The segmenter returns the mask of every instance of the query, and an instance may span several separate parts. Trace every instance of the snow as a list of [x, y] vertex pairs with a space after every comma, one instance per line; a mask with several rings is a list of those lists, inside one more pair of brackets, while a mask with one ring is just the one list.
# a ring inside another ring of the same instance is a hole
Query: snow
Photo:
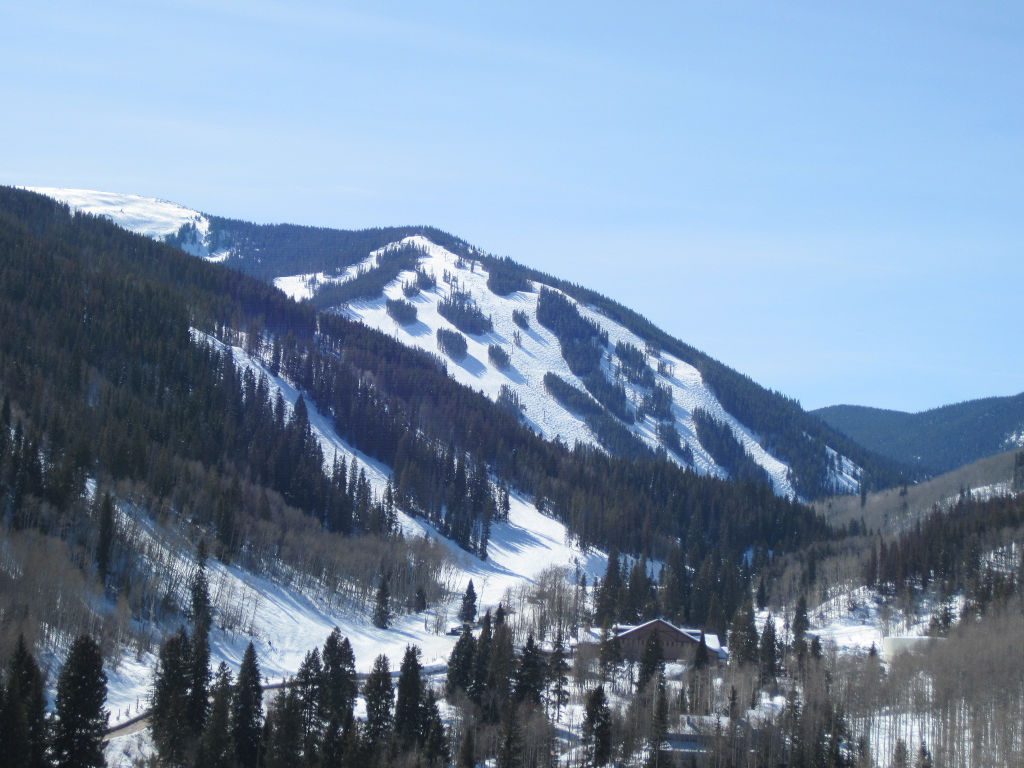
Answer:
[[74, 211], [105, 217], [121, 227], [135, 233], [161, 241], [177, 234], [184, 227], [191, 224], [195, 227], [198, 238], [184, 243], [184, 250], [194, 255], [218, 263], [227, 259], [230, 253], [226, 251], [211, 253], [208, 247], [209, 219], [201, 213], [173, 202], [132, 194], [115, 193], [81, 189], [46, 187], [25, 187], [31, 191], [45, 195], [66, 204]]
[[[412, 236], [392, 245], [412, 245], [423, 252], [419, 267], [437, 277], [438, 286], [408, 299], [417, 309], [417, 322], [403, 327], [386, 313], [386, 298], [403, 298], [402, 284], [414, 278], [413, 272], [403, 272], [385, 288], [382, 297], [352, 302], [338, 310], [390, 335], [404, 344], [437, 353], [436, 330], [454, 326], [438, 312], [437, 306], [453, 289], [441, 277], [447, 272], [455, 278], [460, 289], [471, 294], [484, 314], [492, 317], [493, 331], [478, 335], [465, 334], [469, 353], [460, 361], [445, 359], [450, 376], [496, 400], [503, 385], [512, 389], [523, 403], [525, 423], [546, 438], [597, 445], [597, 440], [582, 418], [560, 405], [544, 388], [543, 377], [549, 371], [584, 390], [583, 382], [572, 373], [564, 359], [557, 338], [535, 320], [540, 284], [534, 282], [534, 290], [499, 296], [488, 290], [486, 269], [476, 263], [466, 261], [422, 236]], [[672, 375], [655, 374], [658, 382], [672, 389], [673, 415], [682, 441], [691, 446], [696, 470], [704, 474], [727, 475], [698, 441], [692, 413], [700, 407], [726, 423], [753, 459], [769, 473], [777, 493], [791, 497], [796, 494], [788, 478], [788, 467], [761, 447], [753, 433], [728, 414], [705, 384], [698, 369], [667, 353], [660, 354]], [[644, 350], [646, 342], [593, 307], [582, 305], [570, 298], [582, 314], [608, 333], [610, 350], [621, 340]], [[646, 420], [629, 427], [646, 443], [655, 449], [660, 445], [653, 420]], [[490, 363], [487, 349], [489, 344], [500, 344], [511, 356], [511, 365], [505, 371]], [[525, 311], [531, 320], [529, 329], [520, 329], [512, 320], [513, 310]], [[629, 400], [639, 403], [643, 389], [623, 379]], [[602, 363], [606, 376], [613, 377], [614, 362], [606, 355]], [[517, 331], [521, 340], [521, 347], [512, 343]]]
[[[396, 670], [407, 643], [420, 646], [425, 669], [443, 669], [456, 638], [445, 633], [449, 624], [446, 604], [420, 614], [399, 615], [386, 631], [373, 626], [364, 612], [324, 605], [315, 597], [239, 567], [211, 560], [207, 565], [212, 601], [219, 615], [229, 606], [243, 617], [242, 626], [224, 630], [215, 620], [210, 643], [214, 666], [224, 661], [236, 672], [248, 641], [254, 643], [264, 676], [274, 682], [293, 675], [307, 652], [321, 645], [335, 625], [352, 643], [359, 671], [368, 672], [377, 654], [387, 654]], [[488, 561], [482, 561], [441, 537], [427, 522], [399, 513], [400, 522], [406, 535], [428, 535], [442, 542], [450, 552], [454, 572], [452, 600], [457, 601], [469, 580], [473, 580], [481, 609], [496, 606], [508, 593], [536, 578], [542, 572], [553, 567], [580, 568], [591, 578], [604, 574], [607, 558], [602, 552], [582, 550], [571, 542], [564, 524], [541, 513], [521, 495], [511, 494], [509, 521], [492, 524]], [[127, 655], [108, 671], [108, 703], [112, 723], [126, 720], [147, 704], [155, 657], [150, 653], [138, 657]], [[363, 467], [372, 486], [379, 494], [390, 475], [390, 469], [353, 448], [335, 433], [329, 419], [307, 401], [310, 424], [330, 462], [335, 451]], [[122, 513], [131, 516], [151, 542], [148, 552], [175, 560], [174, 568], [187, 575], [195, 566], [187, 547], [173, 541], [174, 534], [160, 528], [141, 511], [121, 509]], [[232, 351], [236, 363], [266, 375], [274, 398], [279, 390], [290, 410], [300, 394], [288, 381], [273, 374], [240, 347], [226, 345], [198, 331], [192, 331], [196, 342], [211, 343]], [[107, 752], [138, 754], [140, 747], [135, 741], [118, 740]]]
[[348, 266], [334, 275], [324, 272], [309, 273], [278, 277], [273, 280], [274, 285], [292, 299], [300, 301], [312, 298], [320, 286], [327, 284], [342, 284], [350, 281], [370, 270], [375, 269], [379, 264], [379, 256], [388, 248], [386, 247], [371, 252], [368, 257], [353, 265]]

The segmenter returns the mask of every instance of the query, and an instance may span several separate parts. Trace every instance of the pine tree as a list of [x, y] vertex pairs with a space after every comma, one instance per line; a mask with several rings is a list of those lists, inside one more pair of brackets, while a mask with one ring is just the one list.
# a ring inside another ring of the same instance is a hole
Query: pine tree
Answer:
[[476, 642], [468, 627], [464, 627], [459, 639], [455, 644], [449, 659], [446, 683], [446, 696], [452, 697], [460, 690], [469, 690], [472, 686], [474, 670], [474, 660], [476, 649]]
[[89, 635], [81, 635], [73, 642], [67, 659], [58, 679], [55, 708], [56, 718], [53, 740], [53, 752], [56, 768], [102, 768], [105, 764], [103, 753], [103, 740], [108, 714], [105, 708], [107, 679], [103, 669], [100, 648]]
[[206, 553], [205, 544], [201, 542], [199, 548], [197, 568], [193, 576], [190, 588], [190, 606], [193, 629], [188, 674], [189, 689], [188, 696], [188, 723], [194, 735], [200, 734], [204, 728], [209, 706], [210, 662], [210, 652], [209, 637], [212, 620], [212, 612], [206, 568]]
[[759, 651], [760, 657], [761, 679], [764, 684], [774, 681], [778, 673], [778, 646], [776, 636], [774, 619], [769, 615], [762, 631]]
[[710, 657], [706, 641], [705, 633], [701, 631], [699, 640], [694, 659], [694, 668], [699, 670], [707, 667], [710, 662]]
[[154, 745], [162, 762], [170, 766], [184, 765], [189, 754], [193, 734], [190, 718], [190, 675], [192, 652], [188, 636], [182, 628], [161, 645], [153, 680], [150, 721]]
[[663, 659], [661, 643], [657, 632], [652, 632], [648, 638], [640, 660], [637, 681], [638, 690], [643, 690], [649, 681], [656, 677], [663, 667]]
[[307, 653], [296, 674], [293, 688], [299, 706], [301, 742], [303, 754], [308, 765], [316, 763], [317, 741], [325, 728], [325, 719], [322, 705], [324, 698], [322, 685], [324, 677], [319, 650], [315, 648]]
[[601, 582], [597, 595], [594, 616], [595, 623], [609, 626], [617, 620], [622, 585], [619, 559], [617, 550], [613, 549], [609, 554], [604, 578]]
[[31, 768], [44, 768], [49, 764], [47, 756], [49, 737], [46, 715], [46, 701], [44, 677], [25, 641], [20, 634], [8, 666], [9, 696], [20, 701], [28, 730], [29, 750], [28, 760], [21, 764]]
[[325, 719], [335, 718], [339, 723], [344, 723], [347, 713], [351, 712], [355, 702], [358, 690], [354, 654], [349, 640], [341, 636], [339, 629], [335, 627], [325, 642], [322, 655], [323, 677], [322, 691], [324, 699], [323, 709]]
[[802, 594], [798, 600], [792, 625], [792, 632], [795, 646], [801, 643], [810, 627], [806, 597]]
[[910, 761], [909, 752], [905, 741], [898, 739], [894, 748], [891, 764], [891, 768], [910, 768]]
[[13, 678], [6, 692], [0, 682], [0, 766], [10, 766], [14, 768], [28, 765], [31, 759], [31, 746], [28, 722], [18, 681]]
[[301, 703], [295, 688], [280, 692], [267, 716], [264, 739], [265, 761], [265, 768], [295, 768], [300, 764], [302, 756], [302, 742]]
[[442, 720], [436, 697], [432, 691], [428, 690], [424, 701], [423, 712], [422, 753], [429, 767], [436, 768], [448, 765], [450, 760], [450, 751], [447, 734]]
[[363, 693], [366, 705], [366, 734], [367, 746], [372, 750], [378, 750], [384, 747], [390, 740], [394, 723], [392, 706], [393, 702], [393, 689], [388, 658], [383, 654], [376, 657], [373, 667], [364, 684]]
[[484, 692], [487, 687], [488, 672], [490, 665], [491, 648], [493, 640], [492, 633], [492, 624], [490, 612], [487, 610], [482, 621], [482, 628], [476, 646], [474, 661], [472, 686], [469, 692], [472, 700], [478, 704], [482, 702]]
[[212, 698], [209, 713], [201, 741], [196, 763], [196, 768], [232, 768], [234, 764], [234, 747], [231, 736], [231, 672], [223, 661], [216, 672], [212, 689]]
[[671, 765], [671, 758], [662, 752], [662, 745], [668, 735], [668, 704], [665, 678], [663, 673], [659, 672], [649, 735], [649, 756], [646, 764], [647, 768], [658, 768]]
[[514, 695], [517, 702], [526, 702], [540, 706], [546, 672], [546, 664], [534, 640], [533, 634], [529, 633], [523, 649], [515, 677]]
[[387, 629], [390, 625], [391, 618], [390, 599], [390, 592], [387, 577], [382, 574], [379, 581], [375, 601], [375, 605], [372, 619], [374, 626], [383, 629]]
[[930, 751], [924, 741], [922, 741], [919, 747], [917, 757], [915, 764], [915, 768], [934, 768], [934, 762]]
[[622, 657], [621, 646], [617, 635], [612, 632], [607, 624], [602, 627], [599, 646], [599, 666], [603, 677], [607, 678], [611, 672], [622, 662]]
[[516, 662], [511, 629], [507, 622], [502, 622], [496, 626], [491, 644], [490, 659], [487, 674], [485, 692], [482, 702], [484, 722], [497, 723], [511, 696], [511, 689], [516, 669]]
[[553, 706], [555, 713], [555, 722], [559, 721], [562, 708], [568, 704], [570, 698], [568, 673], [569, 667], [566, 657], [562, 634], [560, 629], [555, 640], [551, 656], [548, 663], [548, 677], [550, 688], [549, 706]]
[[458, 758], [456, 764], [456, 768], [476, 768], [474, 731], [472, 724], [467, 721], [464, 725], [464, 733], [460, 744]]
[[730, 657], [733, 663], [741, 666], [759, 664], [759, 639], [754, 619], [753, 607], [749, 600], [735, 614], [729, 634], [729, 643]]
[[109, 493], [104, 493], [99, 509], [98, 535], [96, 551], [96, 562], [97, 570], [101, 583], [105, 584], [109, 573], [114, 534], [114, 508]]
[[511, 710], [502, 720], [499, 735], [498, 751], [495, 762], [496, 768], [522, 768], [523, 764], [522, 755], [522, 735], [518, 719]]
[[397, 687], [397, 698], [395, 708], [395, 730], [400, 749], [413, 750], [420, 742], [423, 729], [424, 683], [422, 677], [422, 667], [419, 659], [420, 651], [416, 646], [408, 645], [406, 649], [400, 669]]
[[475, 621], [477, 612], [477, 597], [472, 579], [470, 579], [462, 601], [459, 617], [464, 624], [471, 624]]
[[608, 763], [611, 758], [611, 715], [608, 705], [603, 685], [599, 685], [588, 694], [585, 703], [585, 713], [582, 728], [582, 742], [586, 757], [586, 765], [590, 768], [598, 768]]
[[254, 647], [250, 641], [245, 650], [239, 672], [232, 702], [232, 737], [236, 762], [240, 766], [255, 766], [260, 752], [260, 745], [263, 726], [263, 692], [260, 680], [260, 671]]

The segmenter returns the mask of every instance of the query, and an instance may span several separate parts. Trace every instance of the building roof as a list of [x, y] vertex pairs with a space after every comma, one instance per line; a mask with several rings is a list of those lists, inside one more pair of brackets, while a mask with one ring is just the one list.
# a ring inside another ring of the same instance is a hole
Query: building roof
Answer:
[[[613, 628], [618, 638], [622, 639], [653, 625], [662, 625], [669, 630], [685, 636], [695, 643], [699, 643], [702, 630], [678, 627], [664, 619], [658, 618], [636, 625], [617, 625]], [[721, 657], [725, 657], [728, 653], [728, 649], [721, 644], [717, 634], [704, 632], [704, 636], [706, 645], [709, 651]]]

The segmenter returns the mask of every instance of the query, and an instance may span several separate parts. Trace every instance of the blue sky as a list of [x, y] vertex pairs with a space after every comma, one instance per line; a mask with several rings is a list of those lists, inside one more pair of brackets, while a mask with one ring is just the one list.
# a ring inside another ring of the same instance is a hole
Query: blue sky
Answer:
[[18, 3], [0, 0], [0, 183], [87, 187], [155, 195], [224, 216], [348, 227], [432, 223], [491, 250], [588, 285], [634, 307], [677, 336], [811, 407], [847, 402], [914, 410], [969, 398], [1024, 391], [1021, 296], [1024, 283], [1024, 12], [1020, 5], [966, 3], [646, 3], [394, 3], [176, 2]]

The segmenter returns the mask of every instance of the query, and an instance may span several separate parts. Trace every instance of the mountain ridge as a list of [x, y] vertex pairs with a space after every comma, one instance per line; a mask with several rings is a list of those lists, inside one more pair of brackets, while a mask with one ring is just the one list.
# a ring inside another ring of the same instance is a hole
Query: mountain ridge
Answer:
[[[81, 210], [110, 218], [116, 223], [285, 288], [293, 298], [307, 300], [322, 308], [344, 305], [351, 316], [367, 319], [351, 309], [358, 303], [373, 316], [373, 325], [393, 335], [400, 331], [380, 314], [381, 305], [367, 309], [368, 299], [403, 299], [397, 285], [413, 277], [421, 256], [395, 246], [418, 238], [449, 253], [449, 264], [442, 270], [467, 281], [478, 267], [489, 275], [485, 283], [475, 286], [474, 298], [494, 304], [527, 285], [526, 295], [545, 287], [563, 294], [604, 333], [611, 327], [627, 335], [626, 343], [646, 354], [649, 373], [662, 366], [659, 354], [671, 355], [673, 365], [687, 368], [710, 395], [719, 419], [724, 418], [740, 448], [770, 473], [776, 492], [808, 498], [858, 491], [862, 481], [874, 488], [897, 484], [912, 474], [905, 467], [872, 454], [806, 411], [794, 400], [761, 385], [653, 325], [639, 313], [583, 286], [487, 253], [452, 235], [432, 227], [385, 227], [351, 231], [282, 224], [256, 224], [199, 213], [173, 203], [150, 199], [155, 220], [167, 219], [170, 207], [182, 223], [176, 232], [140, 223], [139, 209], [145, 199], [138, 196], [121, 196], [132, 205], [126, 210], [116, 194], [46, 188], [39, 191]], [[648, 386], [634, 386], [622, 377], [613, 349], [615, 339], [603, 349], [605, 360], [588, 382], [620, 403], [599, 425], [590, 424], [590, 442], [601, 442], [592, 430], [599, 429], [606, 445], [625, 446], [631, 432], [654, 452], [665, 447], [677, 458], [694, 452], [708, 460], [691, 465], [698, 471], [726, 474], [704, 449], [692, 420], [694, 409], [674, 400], [671, 412], [652, 417], [644, 405], [654, 405], [658, 391]], [[473, 358], [490, 372], [486, 357], [478, 352]], [[551, 398], [546, 414], [562, 407]], [[547, 368], [530, 382], [536, 390]], [[627, 403], [616, 389], [628, 390]], [[434, 350], [433, 342], [417, 346]], [[680, 435], [679, 453], [673, 451]], [[378, 253], [376, 264], [367, 263]]]
[[859, 442], [881, 454], [905, 463], [913, 463], [934, 474], [940, 474], [1003, 451], [1024, 446], [1024, 392], [1016, 395], [988, 397], [954, 403], [914, 413], [854, 405], [839, 405], [816, 409], [813, 413]]

